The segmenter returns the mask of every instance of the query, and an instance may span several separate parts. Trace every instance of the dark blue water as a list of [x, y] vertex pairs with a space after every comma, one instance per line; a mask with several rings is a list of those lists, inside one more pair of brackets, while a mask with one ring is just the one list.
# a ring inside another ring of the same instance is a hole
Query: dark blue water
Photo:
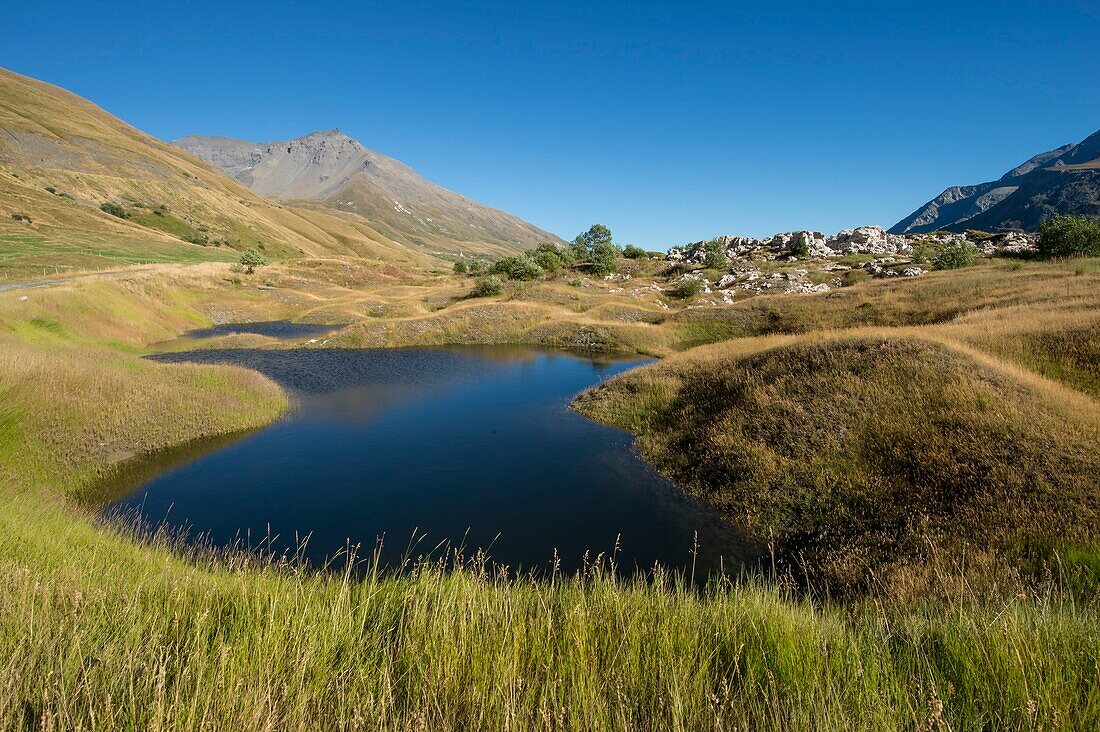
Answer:
[[301, 323], [286, 321], [266, 321], [262, 322], [238, 323], [223, 324], [190, 331], [183, 334], [182, 338], [199, 339], [210, 338], [219, 336], [239, 334], [254, 334], [281, 339], [297, 339], [326, 334], [342, 326], [336, 325]]
[[550, 566], [556, 551], [565, 572], [581, 567], [585, 553], [616, 552], [620, 569], [691, 568], [695, 543], [697, 574], [736, 568], [755, 551], [704, 507], [688, 498], [632, 452], [630, 435], [592, 422], [567, 408], [574, 394], [635, 365], [638, 361], [600, 362], [586, 358], [515, 348], [378, 350], [224, 350], [161, 355], [158, 360], [242, 364], [267, 374], [293, 392], [297, 406], [289, 417], [231, 444], [207, 447], [202, 454], [167, 455], [164, 465], [147, 464], [130, 474], [142, 484], [117, 487], [130, 493], [110, 504], [110, 509], [136, 512], [152, 523], [166, 523], [222, 545], [273, 538], [273, 548], [287, 550], [308, 534], [307, 559], [320, 563], [352, 542], [370, 552], [381, 538], [385, 563], [396, 564], [414, 543], [413, 554], [430, 553], [441, 541], [464, 547], [467, 554], [483, 548], [495, 563], [537, 572]]

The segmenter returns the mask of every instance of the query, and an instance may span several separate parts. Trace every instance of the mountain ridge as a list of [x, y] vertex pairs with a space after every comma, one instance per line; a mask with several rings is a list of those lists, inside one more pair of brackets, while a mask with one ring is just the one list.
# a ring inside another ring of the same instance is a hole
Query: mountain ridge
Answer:
[[502, 253], [531, 247], [543, 241], [561, 242], [561, 238], [506, 212], [481, 204], [424, 179], [405, 163], [372, 150], [338, 129], [320, 130], [287, 140], [255, 142], [222, 136], [192, 135], [176, 140], [172, 144], [216, 166], [258, 194], [284, 201], [313, 201], [346, 214], [363, 216], [390, 237], [407, 245], [456, 251], [479, 250]]
[[889, 229], [892, 234], [925, 233], [937, 230], [958, 231], [977, 229], [990, 231], [1035, 230], [1044, 219], [1055, 214], [1100, 216], [1100, 131], [1075, 144], [1069, 144], [1038, 154], [1010, 170], [997, 180], [973, 185], [950, 187]]
[[[432, 259], [384, 236], [363, 220], [353, 220], [327, 212], [275, 203], [263, 198], [217, 168], [130, 125], [91, 102], [60, 87], [0, 68], [0, 241], [4, 253], [0, 278], [21, 276], [51, 268], [58, 272], [113, 264], [158, 261], [195, 261], [233, 258], [232, 251], [263, 244], [272, 256], [319, 256], [347, 255], [420, 265]], [[112, 215], [101, 208], [110, 203], [121, 215]]]

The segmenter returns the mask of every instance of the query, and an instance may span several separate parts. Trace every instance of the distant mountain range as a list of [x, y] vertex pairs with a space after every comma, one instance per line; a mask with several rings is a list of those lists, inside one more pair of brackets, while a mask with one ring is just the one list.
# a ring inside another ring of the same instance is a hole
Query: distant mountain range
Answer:
[[993, 232], [1015, 230], [1034, 231], [1041, 221], [1054, 214], [1100, 216], [1100, 131], [1078, 144], [1070, 144], [1035, 156], [995, 181], [972, 185], [951, 187], [888, 230], [893, 234], [922, 233], [937, 230], [959, 231], [974, 229]]
[[377, 230], [393, 240], [409, 246], [432, 248], [446, 251], [493, 250], [503, 253], [529, 248], [546, 241], [561, 242], [560, 238], [505, 212], [487, 207], [423, 179], [409, 166], [367, 148], [338, 129], [311, 133], [291, 140], [256, 143], [226, 137], [188, 136], [172, 144], [218, 167], [260, 195], [302, 205], [312, 202], [328, 209], [364, 217]]

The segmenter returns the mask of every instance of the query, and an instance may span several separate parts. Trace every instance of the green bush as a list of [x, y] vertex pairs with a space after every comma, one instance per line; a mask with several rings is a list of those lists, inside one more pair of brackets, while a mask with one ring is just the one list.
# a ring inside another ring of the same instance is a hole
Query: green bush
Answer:
[[183, 241], [204, 246], [208, 243], [208, 239], [205, 235], [197, 234], [186, 234], [181, 237]]
[[469, 268], [466, 262], [462, 260], [454, 262], [453, 270], [454, 274], [459, 275], [464, 275], [468, 273]]
[[618, 260], [622, 252], [618, 247], [609, 241], [598, 243], [592, 250], [590, 258], [594, 272], [599, 275], [605, 275], [613, 273], [618, 269]]
[[267, 260], [259, 251], [250, 249], [244, 252], [240, 259], [240, 263], [244, 269], [246, 274], [252, 274], [256, 267], [260, 267], [267, 264]]
[[722, 240], [716, 239], [706, 243], [704, 247], [705, 252], [703, 264], [704, 268], [718, 270], [725, 269], [728, 265], [728, 261], [725, 244]]
[[114, 202], [104, 202], [99, 205], [100, 210], [113, 216], [124, 219], [129, 219], [130, 215], [122, 206]]
[[689, 299], [694, 297], [701, 293], [703, 289], [703, 284], [701, 280], [688, 278], [681, 281], [670, 291], [671, 296], [680, 299]]
[[473, 275], [477, 275], [482, 273], [486, 270], [487, 266], [485, 262], [480, 260], [474, 260], [468, 263], [468, 272]]
[[810, 252], [808, 241], [805, 233], [800, 233], [795, 241], [793, 241], [791, 247], [791, 254], [797, 257], [804, 258], [809, 256]]
[[920, 243], [913, 247], [912, 263], [917, 264], [925, 264], [931, 261], [936, 255], [936, 251], [933, 247], [926, 243]]
[[643, 259], [648, 257], [647, 252], [643, 249], [634, 245], [628, 245], [623, 249], [622, 256], [629, 259]]
[[32, 219], [28, 215], [20, 213], [12, 213], [11, 218], [17, 221], [28, 223], [32, 223]]
[[967, 241], [948, 244], [935, 259], [934, 263], [935, 269], [946, 270], [960, 269], [971, 266], [977, 257], [978, 251], [975, 245]]
[[505, 257], [498, 260], [488, 269], [491, 274], [502, 275], [509, 279], [525, 281], [534, 279], [540, 276], [543, 270], [535, 260], [525, 254], [517, 257]]
[[530, 255], [531, 259], [544, 270], [548, 272], [553, 272], [562, 268], [565, 264], [561, 252], [556, 245], [549, 243], [541, 243]]
[[1091, 256], [1100, 256], [1100, 221], [1095, 221], [1083, 216], [1056, 216], [1040, 224], [1038, 246], [1039, 255], [1046, 258], [1070, 257], [1082, 255]]
[[478, 278], [470, 295], [472, 297], [487, 297], [499, 295], [503, 292], [504, 286], [504, 282], [499, 276], [493, 275]]

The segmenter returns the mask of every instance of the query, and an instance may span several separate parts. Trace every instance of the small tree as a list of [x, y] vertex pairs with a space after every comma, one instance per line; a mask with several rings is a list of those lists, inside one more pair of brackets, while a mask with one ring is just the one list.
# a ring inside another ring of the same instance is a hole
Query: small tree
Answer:
[[246, 274], [253, 274], [256, 267], [261, 267], [267, 264], [266, 258], [258, 251], [251, 249], [244, 252], [240, 259], [240, 263]]
[[810, 251], [807, 235], [803, 232], [798, 234], [796, 238], [792, 243], [791, 248], [791, 255], [801, 258], [809, 257]]
[[618, 259], [622, 253], [620, 249], [609, 241], [602, 241], [593, 248], [590, 258], [594, 272], [599, 275], [605, 275], [610, 274], [616, 271], [618, 267]]
[[589, 252], [594, 252], [599, 245], [612, 245], [612, 234], [609, 228], [601, 224], [593, 224], [588, 231], [581, 235], [586, 245]]
[[647, 257], [647, 252], [643, 249], [634, 245], [628, 245], [623, 249], [622, 256], [631, 259], [643, 259]]
[[454, 263], [453, 270], [454, 274], [459, 275], [466, 275], [469, 269], [467, 264], [464, 260], [459, 260]]
[[552, 243], [541, 243], [530, 255], [534, 262], [538, 264], [542, 269], [548, 272], [554, 272], [560, 269], [564, 264], [560, 251], [557, 246]]
[[706, 269], [713, 269], [717, 270], [726, 268], [728, 265], [728, 260], [725, 243], [719, 239], [715, 239], [706, 243], [704, 247], [704, 260], [703, 264]]
[[1039, 231], [1038, 250], [1040, 255], [1046, 258], [1068, 257], [1081, 255], [1092, 256], [1100, 256], [1100, 221], [1094, 221], [1084, 216], [1060, 216], [1056, 215], [1040, 224]]
[[974, 263], [978, 252], [976, 246], [966, 240], [947, 245], [934, 260], [935, 269], [948, 270], [969, 267]]

